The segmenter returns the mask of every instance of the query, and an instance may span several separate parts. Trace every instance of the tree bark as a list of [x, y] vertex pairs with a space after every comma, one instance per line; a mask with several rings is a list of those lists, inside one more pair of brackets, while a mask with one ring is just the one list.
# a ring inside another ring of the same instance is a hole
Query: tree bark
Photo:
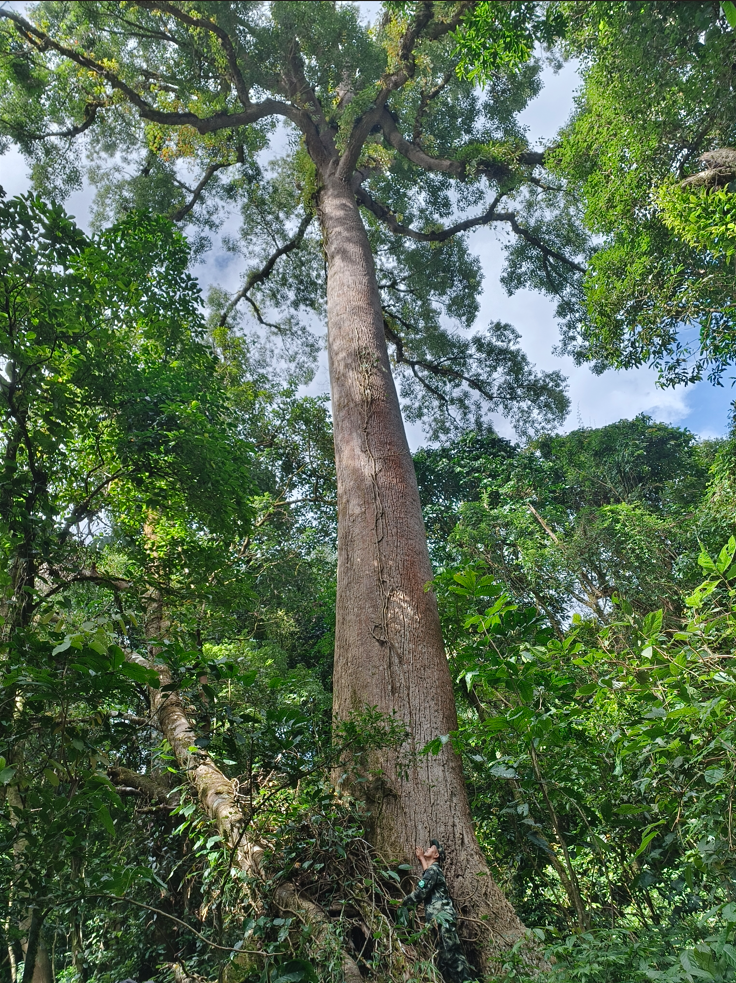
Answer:
[[53, 977], [50, 958], [42, 937], [43, 916], [37, 908], [32, 908], [27, 918], [20, 927], [28, 933], [26, 939], [22, 944], [24, 955], [24, 970], [22, 983], [53, 983]]
[[386, 860], [415, 863], [414, 847], [436, 837], [447, 850], [446, 875], [455, 903], [463, 914], [471, 916], [492, 953], [503, 952], [524, 934], [524, 926], [493, 880], [474, 833], [460, 759], [447, 742], [439, 754], [411, 757], [428, 742], [457, 728], [453, 689], [443, 642], [435, 596], [424, 588], [433, 577], [416, 479], [387, 352], [380, 299], [371, 249], [353, 192], [345, 183], [327, 174], [318, 201], [328, 265], [328, 344], [338, 492], [338, 569], [333, 711], [338, 721], [371, 706], [404, 725], [410, 736], [404, 752], [382, 751], [375, 762], [381, 773], [367, 787], [374, 845]]
[[[31, 905], [19, 925], [20, 942], [24, 960], [22, 983], [53, 983], [53, 977], [51, 963], [42, 932], [44, 916], [36, 905]], [[10, 785], [7, 790], [10, 824], [17, 830], [24, 808], [17, 785]], [[13, 846], [14, 865], [17, 871], [23, 871], [23, 861], [28, 846], [28, 842], [22, 834], [15, 839]], [[11, 884], [11, 892], [15, 888]]]

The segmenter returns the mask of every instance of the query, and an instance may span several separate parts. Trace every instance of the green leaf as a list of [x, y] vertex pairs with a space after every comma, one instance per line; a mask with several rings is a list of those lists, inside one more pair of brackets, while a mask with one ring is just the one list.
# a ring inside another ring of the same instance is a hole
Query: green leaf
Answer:
[[713, 983], [717, 979], [711, 972], [704, 970], [697, 964], [693, 950], [685, 950], [680, 955], [680, 963], [688, 974], [693, 977], [710, 981]]
[[11, 765], [3, 768], [0, 772], [0, 784], [7, 785], [12, 779], [18, 766], [14, 765]]
[[515, 769], [501, 762], [492, 764], [489, 770], [492, 775], [497, 778], [509, 779], [518, 777], [518, 774]]
[[45, 768], [43, 772], [46, 778], [53, 787], [57, 787], [60, 783], [59, 779], [55, 772], [50, 768]]
[[642, 631], [643, 635], [648, 639], [657, 637], [661, 631], [663, 619], [663, 611], [661, 610], [647, 614], [643, 622]]
[[736, 30], [736, 4], [731, 0], [722, 0], [721, 7], [725, 17], [732, 29]]
[[293, 959], [275, 967], [271, 972], [270, 979], [270, 983], [319, 983], [319, 979], [311, 963], [301, 959]]
[[643, 833], [641, 843], [634, 855], [634, 857], [638, 857], [646, 848], [649, 844], [657, 835], [657, 828], [663, 824], [666, 820], [662, 820], [652, 826], [650, 826], [645, 829]]
[[709, 784], [714, 785], [721, 781], [725, 774], [725, 769], [721, 767], [710, 767], [704, 771], [704, 778]]
[[600, 688], [598, 682], [586, 684], [578, 688], [575, 696], [587, 696], [592, 694]]
[[736, 539], [732, 535], [725, 546], [721, 550], [716, 565], [717, 571], [722, 574], [730, 567], [736, 552]]
[[107, 807], [103, 803], [100, 807], [97, 814], [102, 824], [108, 833], [113, 839], [116, 835], [115, 827]]
[[698, 563], [705, 571], [713, 573], [716, 572], [716, 565], [714, 562], [706, 552], [702, 552], [698, 558]]
[[119, 668], [119, 673], [137, 683], [145, 685], [149, 685], [153, 670], [148, 669], [135, 663], [129, 662], [125, 662]]
[[731, 924], [736, 923], [736, 902], [731, 902], [726, 904], [721, 911], [721, 915], [724, 919], [726, 921]]

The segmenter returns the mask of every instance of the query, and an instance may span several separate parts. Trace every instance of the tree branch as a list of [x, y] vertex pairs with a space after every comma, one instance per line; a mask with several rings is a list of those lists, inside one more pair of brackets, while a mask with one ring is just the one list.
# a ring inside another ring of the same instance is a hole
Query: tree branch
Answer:
[[30, 140], [35, 140], [39, 141], [56, 138], [73, 138], [81, 134], [91, 127], [95, 121], [98, 110], [106, 107], [108, 103], [104, 101], [94, 101], [86, 104], [83, 113], [83, 123], [73, 125], [64, 130], [41, 133], [35, 133], [24, 130], [10, 121], [3, 120], [4, 125]]
[[[232, 163], [216, 163], [208, 166], [199, 182], [191, 192], [191, 198], [185, 205], [171, 213], [169, 217], [175, 222], [179, 222], [188, 215], [195, 206], [206, 186], [217, 171], [232, 166]], [[243, 159], [243, 154], [242, 147], [238, 147], [238, 162], [242, 163]]]
[[504, 195], [498, 194], [487, 210], [481, 215], [462, 221], [446, 229], [429, 232], [421, 232], [401, 224], [390, 210], [376, 200], [360, 186], [356, 191], [356, 196], [359, 202], [370, 211], [394, 232], [417, 241], [428, 242], [443, 242], [462, 232], [495, 221], [495, 210]]
[[410, 327], [402, 319], [392, 314], [388, 314], [388, 319], [384, 314], [384, 330], [387, 340], [394, 345], [397, 364], [404, 364], [410, 367], [413, 373], [422, 384], [445, 403], [447, 403], [447, 398], [432, 387], [417, 374], [417, 369], [421, 368], [436, 376], [454, 379], [465, 383], [472, 389], [478, 392], [491, 402], [505, 399], [493, 393], [475, 379], [449, 367], [419, 359], [413, 359], [406, 355], [402, 337], [390, 327], [389, 318], [400, 322], [406, 327]]
[[369, 193], [359, 186], [355, 191], [358, 202], [370, 211], [394, 232], [417, 241], [428, 242], [443, 242], [464, 231], [495, 222], [504, 222], [510, 225], [515, 233], [536, 247], [545, 257], [558, 260], [577, 272], [584, 273], [586, 269], [556, 250], [548, 246], [533, 233], [519, 225], [514, 212], [497, 212], [496, 209], [505, 194], [499, 193], [485, 212], [473, 218], [467, 219], [445, 229], [429, 232], [421, 232], [400, 223], [389, 209], [371, 197]]
[[561, 253], [554, 249], [545, 245], [536, 235], [518, 224], [515, 213], [511, 212], [499, 213], [494, 217], [493, 221], [500, 221], [508, 223], [516, 234], [538, 248], [545, 257], [558, 260], [577, 272], [582, 273], [586, 272], [585, 268], [581, 266]]
[[279, 258], [291, 252], [300, 245], [312, 220], [313, 216], [307, 213], [304, 216], [294, 237], [274, 252], [260, 269], [252, 272], [248, 276], [244, 285], [235, 295], [221, 316], [219, 323], [220, 328], [225, 325], [229, 316], [233, 310], [242, 299], [248, 300], [254, 308], [260, 322], [266, 324], [261, 317], [259, 309], [248, 295], [251, 289], [257, 284], [265, 281], [269, 276]]
[[326, 118], [321, 105], [313, 89], [308, 83], [304, 70], [304, 64], [298, 44], [295, 38], [289, 52], [289, 66], [291, 70], [291, 78], [285, 78], [288, 94], [297, 104], [306, 105], [311, 109], [313, 123], [322, 147], [322, 157], [324, 163], [326, 157], [335, 158], [337, 154], [333, 130]]
[[190, 112], [172, 112], [159, 110], [144, 100], [139, 93], [108, 68], [79, 51], [58, 42], [13, 11], [0, 8], [0, 17], [12, 21], [25, 40], [39, 51], [53, 50], [104, 79], [113, 89], [121, 92], [138, 111], [140, 116], [148, 121], [170, 126], [190, 126], [202, 135], [233, 127], [245, 126], [272, 115], [283, 116], [290, 119], [304, 132], [309, 132], [314, 128], [307, 114], [298, 108], [276, 99], [268, 98], [258, 103], [251, 103], [242, 112], [230, 113], [216, 113], [209, 117], [200, 117]]
[[[99, 572], [93, 564], [92, 568], [80, 570], [54, 587], [42, 596], [34, 607], [45, 602], [51, 597], [65, 590], [72, 584], [86, 582], [108, 587], [115, 591], [129, 590], [132, 586], [131, 582], [120, 577]], [[58, 569], [48, 568], [55, 578], [59, 578], [63, 575]]]
[[419, 104], [415, 118], [413, 127], [412, 142], [418, 146], [421, 138], [421, 129], [422, 119], [425, 111], [430, 102], [434, 100], [444, 89], [455, 75], [454, 69], [449, 69], [440, 81], [430, 91], [422, 90]]
[[[428, 154], [418, 145], [406, 139], [400, 131], [393, 116], [384, 108], [379, 117], [378, 122], [388, 143], [411, 162], [427, 171], [445, 173], [460, 180], [465, 180], [467, 173], [467, 162], [447, 158], [435, 157]], [[477, 173], [493, 178], [505, 177], [512, 173], [511, 168], [503, 163], [477, 166]], [[520, 153], [518, 159], [520, 164], [528, 166], [538, 166], [544, 164], [545, 152], [531, 151], [527, 150]]]
[[57, 902], [53, 905], [70, 904], [76, 902], [82, 902], [88, 899], [106, 899], [114, 902], [131, 904], [154, 913], [170, 920], [192, 933], [205, 943], [212, 948], [226, 952], [235, 953], [246, 953], [256, 955], [263, 955], [263, 951], [246, 949], [239, 945], [235, 947], [223, 946], [209, 940], [196, 929], [184, 921], [173, 915], [160, 909], [127, 897], [113, 894], [101, 893], [89, 893]]
[[194, 17], [177, 7], [174, 3], [154, 0], [135, 0], [137, 6], [145, 9], [162, 11], [169, 14], [176, 19], [185, 24], [209, 31], [217, 37], [224, 51], [235, 89], [239, 99], [245, 109], [251, 105], [249, 91], [238, 63], [237, 53], [229, 34], [213, 21], [205, 18]]
[[438, 39], [457, 27], [468, 8], [472, 5], [470, 0], [463, 0], [450, 20], [443, 22], [434, 20], [434, 4], [430, 2], [423, 2], [416, 16], [407, 29], [402, 39], [399, 52], [400, 68], [392, 74], [384, 77], [379, 93], [371, 109], [355, 123], [345, 152], [342, 157], [337, 171], [339, 179], [347, 181], [352, 174], [367, 136], [385, 115], [390, 117], [385, 108], [385, 103], [392, 91], [399, 89], [415, 74], [415, 63], [414, 51], [417, 43], [422, 37], [432, 40]]
[[414, 74], [416, 68], [415, 55], [416, 46], [420, 39], [436, 40], [457, 28], [468, 9], [472, 6], [471, 0], [463, 0], [451, 18], [446, 21], [438, 21], [434, 19], [435, 4], [431, 2], [422, 2], [414, 19], [409, 25], [401, 41], [398, 56], [401, 67], [390, 75], [384, 77], [376, 103], [379, 107], [383, 106], [390, 93], [404, 85]]
[[[72, 527], [79, 522], [84, 520], [89, 514], [89, 508], [94, 498], [110, 484], [123, 473], [124, 469], [121, 467], [106, 477], [86, 495], [84, 499], [75, 506], [65, 522], [59, 535], [62, 541], [67, 539]], [[93, 470], [99, 470], [99, 465]], [[88, 475], [87, 482], [90, 476]]]
[[173, 803], [169, 800], [172, 790], [149, 774], [142, 774], [121, 766], [110, 766], [107, 773], [113, 785], [120, 787], [130, 787], [141, 793], [151, 800], [163, 805], [173, 808]]

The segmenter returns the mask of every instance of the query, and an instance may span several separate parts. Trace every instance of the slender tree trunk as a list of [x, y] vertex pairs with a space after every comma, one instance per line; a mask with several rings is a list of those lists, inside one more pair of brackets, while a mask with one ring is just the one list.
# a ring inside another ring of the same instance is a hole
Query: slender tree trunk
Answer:
[[22, 983], [53, 983], [52, 967], [48, 952], [42, 938], [43, 917], [37, 908], [33, 908], [21, 927], [28, 933], [23, 945], [24, 959], [24, 970]]
[[[19, 932], [21, 939], [21, 947], [24, 959], [24, 968], [22, 983], [53, 983], [51, 962], [42, 934], [43, 918], [37, 906], [29, 906], [27, 913], [19, 925]], [[11, 825], [17, 830], [24, 808], [17, 785], [10, 785], [7, 791], [7, 798]], [[22, 834], [13, 843], [14, 866], [17, 872], [23, 871], [28, 843]]]
[[[338, 572], [334, 683], [334, 713], [341, 720], [367, 706], [396, 717], [410, 733], [410, 753], [457, 728], [453, 689], [444, 647], [435, 596], [424, 588], [433, 577], [415, 474], [389, 362], [373, 257], [353, 192], [343, 183], [327, 175], [318, 203], [328, 263], [328, 343], [338, 491]], [[436, 837], [447, 849], [446, 874], [457, 907], [475, 920], [487, 915], [485, 938], [497, 952], [506, 949], [524, 933], [524, 927], [494, 882], [474, 834], [460, 759], [447, 742], [439, 754], [414, 758], [405, 769], [396, 751], [380, 752], [380, 779], [368, 784], [374, 843], [385, 859], [415, 863], [414, 847]]]
[[534, 773], [541, 790], [556, 837], [562, 851], [569, 881], [568, 893], [574, 905], [580, 927], [584, 930], [589, 927], [589, 915], [583, 900], [577, 875], [572, 863], [566, 841], [556, 811], [548, 793], [547, 784], [541, 772], [537, 753], [532, 742], [529, 746], [531, 759]]

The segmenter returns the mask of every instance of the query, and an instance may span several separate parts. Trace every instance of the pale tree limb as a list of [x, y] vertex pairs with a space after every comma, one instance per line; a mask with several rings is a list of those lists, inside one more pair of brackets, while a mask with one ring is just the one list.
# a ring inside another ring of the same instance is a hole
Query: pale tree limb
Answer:
[[337, 173], [342, 180], [349, 180], [354, 170], [367, 136], [378, 122], [386, 115], [385, 104], [392, 92], [400, 88], [413, 77], [416, 69], [415, 58], [415, 46], [422, 39], [437, 40], [457, 27], [465, 14], [472, 4], [469, 0], [462, 0], [452, 17], [446, 21], [438, 21], [434, 19], [434, 4], [430, 2], [423, 2], [404, 34], [399, 47], [399, 68], [382, 79], [380, 89], [373, 105], [363, 117], [356, 121], [345, 152], [339, 162]]
[[[220, 770], [210, 756], [196, 745], [197, 736], [187, 716], [179, 693], [174, 689], [166, 689], [174, 684], [170, 670], [163, 662], [155, 661], [155, 669], [159, 676], [160, 688], [150, 690], [152, 716], [158, 719], [163, 735], [169, 743], [179, 766], [197, 797], [204, 812], [215, 824], [225, 845], [233, 852], [233, 866], [257, 880], [265, 881], [265, 846], [246, 835], [246, 820], [238, 804], [235, 786]], [[313, 929], [316, 942], [326, 933], [330, 922], [322, 909], [312, 901], [302, 896], [292, 883], [285, 881], [273, 886], [273, 901], [280, 910], [294, 912]], [[343, 964], [345, 983], [360, 983], [362, 978], [356, 962], [345, 953]], [[150, 668], [151, 661], [129, 652], [128, 659]]]

